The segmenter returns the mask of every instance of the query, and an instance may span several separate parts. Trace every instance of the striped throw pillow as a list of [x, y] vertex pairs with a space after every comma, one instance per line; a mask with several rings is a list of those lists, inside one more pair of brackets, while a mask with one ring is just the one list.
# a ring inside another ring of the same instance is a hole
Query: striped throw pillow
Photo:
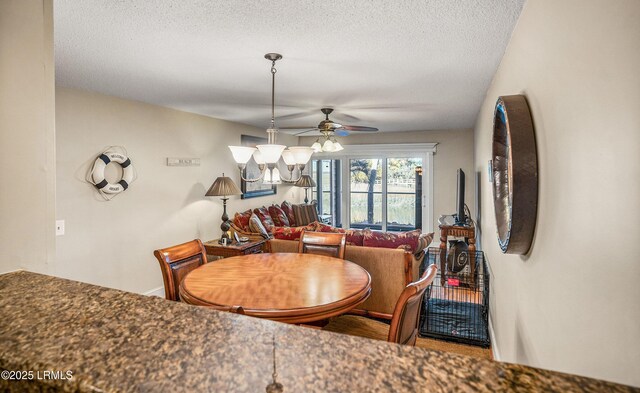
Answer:
[[318, 215], [315, 204], [299, 204], [297, 205], [293, 205], [293, 210], [296, 224], [299, 226], [307, 225], [308, 224], [319, 220]]

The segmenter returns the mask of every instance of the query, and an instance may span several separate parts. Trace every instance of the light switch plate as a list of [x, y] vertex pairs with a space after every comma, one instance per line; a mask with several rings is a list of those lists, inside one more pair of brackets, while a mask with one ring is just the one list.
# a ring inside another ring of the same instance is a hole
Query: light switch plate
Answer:
[[61, 236], [65, 234], [65, 221], [63, 220], [56, 220], [56, 236]]

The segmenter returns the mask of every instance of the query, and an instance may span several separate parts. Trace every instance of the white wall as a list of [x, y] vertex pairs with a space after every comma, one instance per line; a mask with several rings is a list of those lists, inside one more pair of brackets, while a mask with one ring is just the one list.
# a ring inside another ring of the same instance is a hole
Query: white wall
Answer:
[[[207, 241], [220, 236], [222, 205], [220, 198], [203, 196], [213, 181], [224, 172], [240, 186], [239, 174], [227, 145], [240, 144], [241, 133], [266, 137], [265, 130], [156, 106], [78, 90], [58, 88], [56, 92], [57, 160], [57, 218], [66, 220], [66, 235], [57, 237], [56, 275], [96, 284], [137, 292], [144, 292], [162, 286], [162, 276], [152, 250], [199, 238]], [[107, 202], [100, 197], [94, 187], [84, 180], [96, 157], [111, 144], [125, 146], [139, 178], [124, 192]], [[235, 211], [286, 200], [300, 201], [300, 189], [289, 186], [278, 186], [279, 195], [243, 200], [238, 196], [230, 197], [228, 211], [231, 217]], [[166, 167], [166, 157], [193, 157], [202, 159], [199, 167]], [[279, 141], [289, 145], [296, 143], [297, 137], [282, 136]]]
[[[480, 192], [483, 239], [482, 245], [493, 271], [491, 313], [500, 360], [520, 363], [640, 386], [640, 242], [640, 22], [640, 3], [636, 0], [564, 0], [531, 0], [526, 3], [507, 50], [482, 107], [475, 131], [475, 168], [481, 175]], [[493, 107], [498, 95], [523, 94], [528, 98], [536, 131], [539, 165], [539, 209], [533, 247], [527, 256], [502, 255], [495, 239], [496, 228], [490, 186], [486, 171], [491, 149]]]
[[0, 195], [0, 274], [17, 269], [26, 269], [45, 273], [49, 271], [55, 255], [54, 222], [55, 216], [55, 158], [54, 141], [55, 137], [53, 35], [52, 0], [2, 0], [0, 4], [0, 145], [2, 149], [0, 156], [0, 165], [2, 169]]
[[[437, 232], [438, 224], [437, 219], [443, 214], [452, 214], [456, 212], [455, 204], [457, 183], [457, 169], [462, 168], [466, 175], [465, 200], [473, 215], [475, 210], [474, 204], [475, 196], [473, 171], [473, 130], [469, 129], [441, 130], [402, 132], [391, 132], [371, 134], [363, 133], [353, 133], [346, 137], [337, 137], [342, 145], [389, 144], [427, 143], [439, 143], [436, 147], [437, 151], [434, 155], [434, 212], [433, 227]], [[300, 144], [309, 146], [315, 141], [317, 137], [300, 137]], [[440, 236], [436, 233], [436, 239]]]

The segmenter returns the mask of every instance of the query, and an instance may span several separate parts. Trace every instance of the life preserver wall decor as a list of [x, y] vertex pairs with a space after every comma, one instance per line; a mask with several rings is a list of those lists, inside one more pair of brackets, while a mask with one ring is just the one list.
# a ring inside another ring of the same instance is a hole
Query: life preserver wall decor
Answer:
[[[124, 191], [128, 188], [135, 178], [135, 172], [131, 160], [127, 157], [126, 153], [121, 153], [115, 148], [110, 148], [97, 157], [92, 168], [87, 180], [97, 188], [101, 194], [112, 197]], [[122, 169], [122, 176], [120, 180], [115, 183], [109, 183], [105, 178], [105, 170], [107, 165], [112, 162], [119, 164]]]

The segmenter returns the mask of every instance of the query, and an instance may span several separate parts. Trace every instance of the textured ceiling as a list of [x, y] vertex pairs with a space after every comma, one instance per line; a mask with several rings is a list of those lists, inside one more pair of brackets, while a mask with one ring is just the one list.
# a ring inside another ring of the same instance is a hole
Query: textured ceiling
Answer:
[[270, 115], [270, 63], [262, 57], [266, 52], [280, 52], [285, 58], [276, 64], [276, 122], [278, 126], [315, 125], [324, 117], [319, 110], [323, 106], [335, 107], [331, 118], [342, 123], [377, 127], [384, 131], [468, 128], [473, 126], [482, 101], [503, 54], [525, 0], [450, 0], [396, 1], [334, 0], [312, 1], [271, 0], [237, 1], [220, 0], [152, 1], [56, 0], [54, 4], [56, 75], [57, 85], [84, 89], [262, 127], [268, 126]]

